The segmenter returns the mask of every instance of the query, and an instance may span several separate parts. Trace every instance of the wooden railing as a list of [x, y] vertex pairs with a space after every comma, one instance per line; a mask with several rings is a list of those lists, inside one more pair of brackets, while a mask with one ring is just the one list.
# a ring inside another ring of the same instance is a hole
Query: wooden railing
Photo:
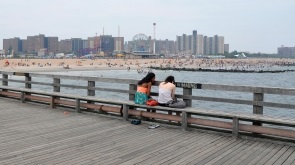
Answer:
[[[295, 96], [295, 88], [283, 88], [263, 87], [241, 86], [226, 85], [212, 84], [190, 83], [184, 82], [176, 82], [176, 87], [182, 89], [182, 94], [177, 94], [176, 96], [183, 99], [187, 103], [188, 107], [192, 107], [192, 101], [195, 100], [235, 104], [240, 104], [249, 105], [253, 106], [253, 114], [263, 114], [263, 108], [266, 107], [280, 108], [295, 109], [295, 104], [278, 103], [270, 102], [266, 102], [264, 98], [266, 94], [279, 95], [291, 96]], [[88, 96], [96, 96], [96, 91], [103, 91], [119, 93], [125, 93], [129, 96], [129, 100], [133, 100], [136, 90], [136, 85], [139, 80], [131, 79], [118, 79], [114, 78], [94, 77], [79, 76], [59, 75], [48, 74], [32, 73], [8, 72], [0, 71], [2, 78], [0, 78], [2, 82], [2, 86], [9, 86], [10, 82], [24, 84], [24, 87], [28, 89], [33, 89], [35, 85], [40, 85], [52, 87], [52, 92], [60, 92], [62, 87], [63, 88], [83, 89]], [[253, 93], [253, 100], [247, 100], [227, 98], [214, 97], [200, 96], [194, 96], [192, 92], [194, 89], [199, 90], [212, 90], [216, 91], [216, 96], [218, 96], [218, 92], [229, 91], [236, 92]], [[124, 84], [129, 85], [129, 89], [125, 89], [105, 88], [96, 86], [96, 82], [115, 83]], [[84, 81], [88, 83], [87, 87], [82, 85], [65, 84], [63, 80], [79, 80]], [[253, 121], [253, 125], [258, 126], [262, 126], [263, 121], [254, 119]], [[52, 79], [52, 82], [36, 81], [40, 78], [48, 78]], [[9, 78], [9, 75], [14, 76], [19, 76], [24, 77], [24, 80], [15, 79]], [[156, 96], [159, 94], [153, 91], [152, 95]], [[86, 102], [92, 105], [93, 101], [90, 100]], [[155, 85], [157, 85], [161, 82], [156, 81]], [[292, 124], [285, 124], [293, 127]], [[215, 116], [210, 114], [206, 116]], [[284, 123], [280, 123], [279, 125], [284, 125]], [[248, 122], [253, 120], [247, 119]], [[219, 117], [224, 118], [222, 115]], [[270, 121], [265, 123], [271, 123]]]

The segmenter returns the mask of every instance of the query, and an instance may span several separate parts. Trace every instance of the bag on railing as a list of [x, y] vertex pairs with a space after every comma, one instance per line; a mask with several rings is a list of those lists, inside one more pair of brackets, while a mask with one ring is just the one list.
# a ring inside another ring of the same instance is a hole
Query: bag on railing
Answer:
[[186, 103], [184, 101], [180, 100], [172, 100], [168, 101], [166, 105], [169, 107], [174, 108], [185, 108], [186, 107]]
[[160, 103], [156, 100], [152, 99], [148, 100], [147, 99], [146, 105], [151, 106], [158, 106], [159, 104]]

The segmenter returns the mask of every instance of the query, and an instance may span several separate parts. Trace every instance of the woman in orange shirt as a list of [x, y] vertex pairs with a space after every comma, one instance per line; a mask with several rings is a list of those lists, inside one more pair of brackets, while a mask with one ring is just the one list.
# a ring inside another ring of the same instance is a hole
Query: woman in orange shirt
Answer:
[[155, 82], [155, 74], [153, 73], [148, 73], [143, 79], [138, 82], [137, 87], [137, 92], [135, 93], [135, 97], [134, 102], [137, 104], [146, 104], [146, 102], [150, 97], [150, 92], [152, 84]]

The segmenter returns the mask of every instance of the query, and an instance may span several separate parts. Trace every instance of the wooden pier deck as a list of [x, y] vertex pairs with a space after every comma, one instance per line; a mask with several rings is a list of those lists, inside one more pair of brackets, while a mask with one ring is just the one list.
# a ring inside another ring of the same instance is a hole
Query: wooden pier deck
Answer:
[[192, 130], [186, 131], [170, 126], [162, 126], [156, 129], [148, 129], [148, 124], [144, 123], [136, 126], [117, 118], [112, 118], [100, 115], [78, 114], [74, 112], [64, 113], [64, 110], [58, 109], [51, 109], [44, 106], [29, 104], [23, 104], [17, 101], [0, 98], [0, 165], [11, 164], [93, 164], [184, 164], [251, 164], [255, 165], [264, 164], [282, 164], [286, 165], [295, 164], [295, 147], [276, 143], [258, 141], [253, 139], [235, 139], [230, 136], [224, 136], [212, 133], [212, 134]]

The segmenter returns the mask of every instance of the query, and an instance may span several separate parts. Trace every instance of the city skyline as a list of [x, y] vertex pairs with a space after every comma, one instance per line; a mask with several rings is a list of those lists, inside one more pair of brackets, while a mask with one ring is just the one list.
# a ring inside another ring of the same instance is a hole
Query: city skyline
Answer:
[[182, 34], [190, 34], [192, 29], [196, 29], [198, 33], [208, 36], [213, 36], [217, 34], [225, 37], [225, 43], [230, 44], [230, 50], [271, 53], [276, 53], [278, 47], [282, 45], [289, 46], [295, 46], [295, 23], [290, 20], [295, 14], [295, 3], [290, 0], [285, 0], [281, 1], [275, 0], [271, 2], [265, 0], [255, 1], [229, 0], [221, 1], [213, 0], [209, 2], [204, 0], [193, 1], [193, 0], [178, 1], [174, 0], [168, 1], [159, 1], [153, 0], [146, 2], [131, 0], [121, 1], [117, 0], [101, 1], [85, 0], [87, 1], [71, 0], [56, 1], [58, 0], [44, 1], [30, 0], [24, 1], [19, 0], [1, 1], [1, 6], [0, 15], [2, 15], [0, 37], [0, 49], [2, 49], [3, 43], [3, 39], [17, 37], [23, 38], [37, 34], [45, 34], [48, 36], [57, 36], [61, 39], [76, 38], [86, 38], [90, 36], [95, 36], [95, 33], [102, 35], [104, 28], [104, 35], [118, 36], [118, 26], [120, 26], [120, 36], [124, 37], [126, 41], [131, 41], [133, 36], [139, 33], [143, 33], [149, 36], [153, 36], [153, 23], [157, 22], [156, 31], [156, 40], [176, 40], [176, 36]]

